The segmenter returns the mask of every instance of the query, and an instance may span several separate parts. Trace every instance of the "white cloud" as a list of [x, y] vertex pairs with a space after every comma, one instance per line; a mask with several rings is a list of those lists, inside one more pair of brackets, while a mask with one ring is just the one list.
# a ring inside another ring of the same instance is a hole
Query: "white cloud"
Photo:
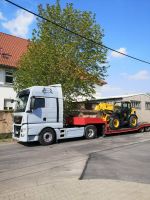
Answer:
[[150, 79], [150, 73], [146, 70], [142, 70], [132, 75], [128, 75], [128, 79], [133, 80], [146, 80]]
[[[114, 57], [122, 57], [125, 56], [116, 52], [112, 51], [111, 56]], [[122, 48], [120, 48], [115, 51], [119, 51], [120, 53], [127, 54], [126, 48], [120, 47]]]
[[0, 20], [6, 20], [6, 18], [4, 17], [2, 12], [0, 12]]
[[31, 14], [25, 11], [18, 10], [16, 14], [16, 18], [12, 19], [2, 23], [2, 26], [10, 32], [11, 34], [22, 37], [27, 37], [28, 31], [29, 31], [29, 27], [32, 23], [34, 19], [34, 16]]

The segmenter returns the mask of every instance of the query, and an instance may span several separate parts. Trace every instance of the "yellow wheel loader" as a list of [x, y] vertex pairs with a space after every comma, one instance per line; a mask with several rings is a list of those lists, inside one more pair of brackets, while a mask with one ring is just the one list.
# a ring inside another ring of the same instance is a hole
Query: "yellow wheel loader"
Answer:
[[127, 126], [132, 128], [136, 127], [138, 122], [138, 118], [136, 114], [136, 110], [135, 109], [131, 107], [131, 102], [127, 101], [122, 101], [118, 102], [113, 103], [115, 104], [107, 103], [99, 103], [95, 108], [96, 111], [98, 111], [98, 117], [99, 117], [108, 122], [111, 129], [116, 129]]

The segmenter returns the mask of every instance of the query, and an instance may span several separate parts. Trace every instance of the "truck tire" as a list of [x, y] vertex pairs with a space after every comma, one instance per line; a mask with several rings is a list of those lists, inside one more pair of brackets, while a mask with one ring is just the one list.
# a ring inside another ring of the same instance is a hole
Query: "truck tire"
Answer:
[[56, 140], [56, 135], [53, 129], [49, 128], [46, 128], [42, 130], [39, 136], [39, 141], [41, 145], [49, 145], [53, 144]]
[[132, 117], [131, 115], [129, 121], [129, 125], [131, 128], [135, 128], [137, 125], [138, 121], [136, 116], [132, 115]]
[[116, 116], [114, 116], [110, 118], [110, 120], [109, 124], [110, 128], [114, 130], [119, 128], [120, 126], [120, 121], [118, 117]]
[[140, 128], [138, 132], [140, 133], [144, 133], [145, 131], [145, 129], [144, 128]]
[[85, 127], [85, 134], [84, 135], [86, 139], [93, 139], [97, 137], [97, 128], [93, 125], [89, 125]]

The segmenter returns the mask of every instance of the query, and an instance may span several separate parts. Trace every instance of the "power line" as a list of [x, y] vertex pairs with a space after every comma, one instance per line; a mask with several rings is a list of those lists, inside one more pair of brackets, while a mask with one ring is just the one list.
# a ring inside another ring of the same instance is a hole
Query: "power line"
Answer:
[[88, 41], [100, 46], [112, 51], [125, 56], [138, 61], [148, 64], [150, 64], [150, 62], [143, 60], [127, 54], [120, 52], [114, 49], [102, 44], [91, 39], [86, 37], [85, 36], [71, 30], [65, 27], [60, 24], [57, 23], [42, 16], [38, 14], [33, 12], [34, 11], [28, 10], [28, 9], [21, 6], [9, 0], [3, 0], [23, 10], [28, 12], [29, 13], [34, 15], [35, 16], [51, 23], [58, 27], [60, 27], [60, 28], [65, 30], [66, 31], [70, 32], [70, 33], [80, 37], [87, 40]]

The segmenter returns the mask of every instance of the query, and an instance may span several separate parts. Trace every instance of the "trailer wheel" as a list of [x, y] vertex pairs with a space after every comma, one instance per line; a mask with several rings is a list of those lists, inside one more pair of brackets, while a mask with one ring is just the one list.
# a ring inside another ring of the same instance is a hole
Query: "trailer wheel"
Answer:
[[39, 136], [39, 141], [41, 145], [49, 145], [53, 144], [56, 140], [56, 135], [53, 129], [49, 128], [46, 128], [42, 130]]
[[145, 131], [144, 128], [140, 128], [139, 131], [139, 133], [143, 133]]
[[145, 127], [145, 132], [150, 132], [150, 127]]
[[93, 139], [97, 137], [97, 128], [93, 125], [89, 125], [85, 127], [85, 138], [88, 139]]

